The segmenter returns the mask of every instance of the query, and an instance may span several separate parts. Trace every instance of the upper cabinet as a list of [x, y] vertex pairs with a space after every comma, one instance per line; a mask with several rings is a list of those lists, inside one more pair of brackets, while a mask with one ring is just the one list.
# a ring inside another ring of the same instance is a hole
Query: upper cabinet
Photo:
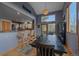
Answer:
[[0, 31], [3, 32], [10, 32], [11, 30], [11, 21], [6, 19], [1, 19], [0, 24]]

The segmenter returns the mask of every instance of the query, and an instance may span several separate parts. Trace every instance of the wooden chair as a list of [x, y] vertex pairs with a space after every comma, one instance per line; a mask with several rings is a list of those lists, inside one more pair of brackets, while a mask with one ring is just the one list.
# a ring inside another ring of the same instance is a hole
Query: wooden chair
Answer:
[[40, 56], [55, 56], [54, 51], [54, 46], [48, 45], [39, 44], [37, 47], [37, 55]]

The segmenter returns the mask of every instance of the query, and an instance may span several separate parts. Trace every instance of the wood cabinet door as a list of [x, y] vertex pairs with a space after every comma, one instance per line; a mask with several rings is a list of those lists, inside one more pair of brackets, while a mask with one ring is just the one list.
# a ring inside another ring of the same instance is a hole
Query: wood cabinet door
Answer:
[[10, 22], [3, 21], [2, 24], [2, 28], [3, 32], [9, 32], [10, 30]]

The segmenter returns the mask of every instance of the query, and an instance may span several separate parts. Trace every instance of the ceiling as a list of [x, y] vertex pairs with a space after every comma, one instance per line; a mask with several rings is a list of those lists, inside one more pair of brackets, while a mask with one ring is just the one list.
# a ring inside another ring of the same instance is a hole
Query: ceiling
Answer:
[[62, 10], [64, 6], [64, 2], [29, 2], [29, 3], [32, 7], [32, 9], [33, 7], [37, 15], [38, 14], [42, 14], [42, 11], [45, 7], [48, 8], [49, 13], [52, 12], [60, 10]]
[[1, 3], [0, 4], [0, 18], [8, 19], [11, 20], [15, 20], [16, 18], [16, 21], [20, 22], [24, 22], [28, 20], [32, 20], [32, 18], [28, 17], [29, 16], [22, 14], [24, 13], [20, 13], [18, 16], [17, 13], [18, 11], [7, 6]]
[[[14, 19], [15, 16], [17, 12], [21, 12], [19, 13], [21, 14], [16, 17], [17, 19], [17, 21], [22, 21], [31, 20], [35, 18], [33, 17], [35, 16], [31, 15], [21, 8], [21, 7], [24, 3], [25, 6], [27, 6], [27, 3], [26, 2], [22, 3], [24, 2], [18, 3], [20, 2], [16, 3], [10, 3], [12, 2], [8, 3], [10, 2], [6, 2], [4, 3], [0, 3], [0, 19], [1, 17], [4, 18]], [[49, 12], [54, 12], [55, 11], [62, 10], [64, 6], [64, 2], [29, 2], [30, 6], [31, 5], [34, 10], [36, 14], [42, 14], [42, 10], [45, 8], [45, 4], [47, 8], [48, 8]], [[30, 9], [32, 10], [31, 7]], [[29, 6], [28, 5], [28, 7], [29, 7]]]

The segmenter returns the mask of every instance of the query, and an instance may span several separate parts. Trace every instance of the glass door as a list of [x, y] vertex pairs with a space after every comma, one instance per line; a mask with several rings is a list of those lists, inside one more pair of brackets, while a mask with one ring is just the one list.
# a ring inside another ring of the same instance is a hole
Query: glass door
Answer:
[[47, 24], [43, 24], [41, 25], [42, 29], [41, 27], [42, 31], [42, 35], [45, 36], [46, 36], [46, 35], [48, 31], [48, 29]]
[[48, 34], [52, 34], [55, 33], [55, 23], [52, 23], [48, 24]]

